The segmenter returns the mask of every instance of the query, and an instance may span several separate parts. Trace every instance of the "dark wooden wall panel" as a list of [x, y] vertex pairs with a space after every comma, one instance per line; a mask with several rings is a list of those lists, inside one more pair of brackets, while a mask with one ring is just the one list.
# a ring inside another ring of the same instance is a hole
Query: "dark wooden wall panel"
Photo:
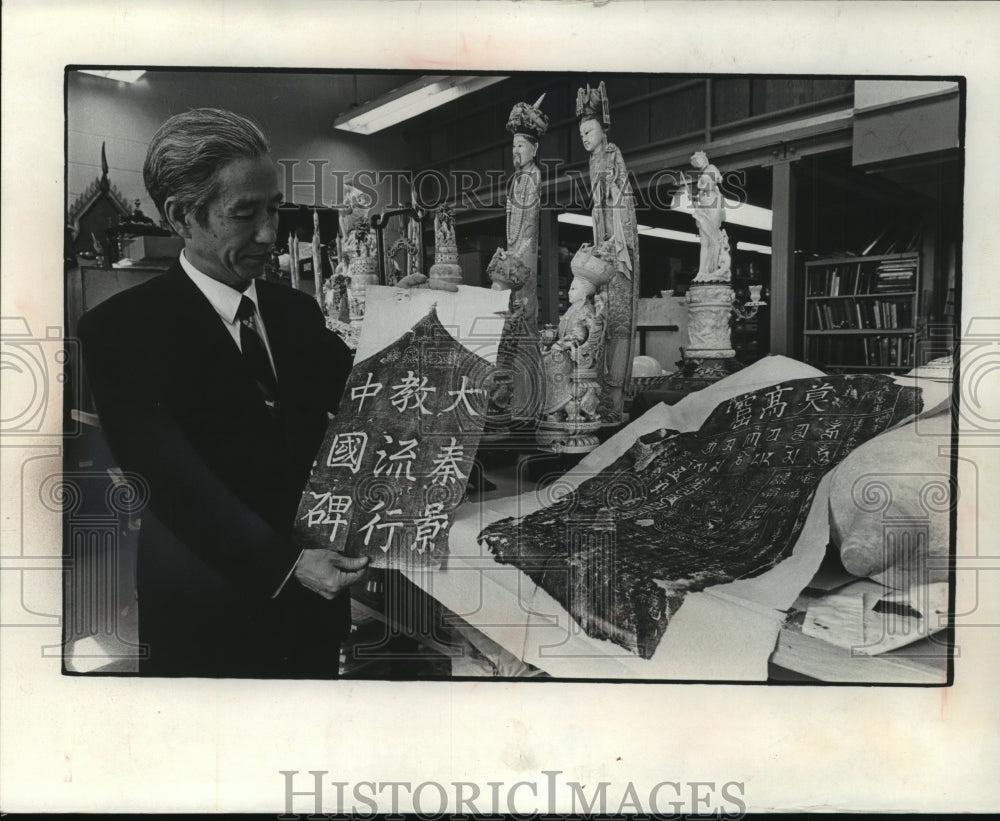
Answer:
[[712, 109], [714, 125], [721, 125], [733, 122], [750, 116], [751, 111], [750, 102], [750, 94], [751, 82], [745, 78], [725, 78], [712, 80]]
[[[626, 102], [632, 98], [644, 95], [649, 92], [649, 77], [613, 77], [605, 81], [606, 89], [612, 112], [614, 112], [616, 106]], [[602, 78], [597, 78], [593, 85], [598, 84]], [[574, 97], [573, 101], [575, 109], [575, 87], [573, 91]]]
[[612, 107], [611, 127], [608, 138], [615, 143], [624, 151], [636, 150], [640, 149], [650, 141], [650, 118], [648, 102], [629, 106], [616, 112]]
[[650, 108], [650, 141], [654, 143], [704, 128], [705, 122], [705, 86], [701, 84], [654, 99], [648, 104]]
[[768, 113], [848, 93], [853, 90], [853, 80], [828, 79], [774, 78], [752, 80], [752, 115]]

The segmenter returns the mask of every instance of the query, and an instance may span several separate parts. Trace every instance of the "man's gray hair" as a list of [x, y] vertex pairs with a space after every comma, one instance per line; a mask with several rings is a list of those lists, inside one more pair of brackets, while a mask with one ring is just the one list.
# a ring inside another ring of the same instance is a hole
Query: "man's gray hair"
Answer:
[[200, 225], [205, 223], [209, 205], [218, 192], [218, 172], [229, 162], [246, 158], [254, 159], [268, 154], [270, 150], [269, 140], [259, 125], [244, 116], [223, 109], [199, 108], [171, 117], [158, 130], [150, 142], [143, 168], [144, 183], [155, 205], [165, 218], [164, 203], [168, 197], [174, 196], [185, 214], [191, 213]]

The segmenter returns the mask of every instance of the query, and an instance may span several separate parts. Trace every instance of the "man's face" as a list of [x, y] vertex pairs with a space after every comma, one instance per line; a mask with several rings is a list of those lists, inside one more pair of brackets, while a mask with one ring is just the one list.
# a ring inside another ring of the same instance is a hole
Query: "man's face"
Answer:
[[604, 131], [600, 124], [594, 119], [587, 119], [580, 123], [579, 129], [583, 146], [588, 153], [592, 153], [595, 150], [602, 144], [604, 136]]
[[536, 146], [525, 136], [519, 134], [514, 136], [512, 143], [512, 147], [513, 161], [515, 169], [520, 170], [526, 167], [533, 160], [536, 150]]
[[218, 173], [219, 192], [211, 202], [203, 226], [191, 215], [185, 218], [185, 252], [189, 261], [206, 275], [240, 291], [245, 290], [254, 278], [261, 274], [277, 236], [278, 208], [282, 201], [274, 165], [268, 156], [256, 158], [243, 158], [224, 165]]

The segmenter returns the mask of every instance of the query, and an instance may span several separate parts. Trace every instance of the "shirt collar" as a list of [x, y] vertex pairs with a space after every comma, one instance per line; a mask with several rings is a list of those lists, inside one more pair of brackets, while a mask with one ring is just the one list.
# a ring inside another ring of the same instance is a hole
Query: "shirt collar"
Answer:
[[255, 280], [251, 280], [249, 287], [245, 291], [240, 292], [212, 278], [198, 270], [187, 258], [185, 253], [182, 249], [179, 260], [182, 268], [187, 275], [205, 296], [222, 319], [229, 324], [235, 324], [237, 311], [243, 296], [247, 296], [253, 303], [259, 314], [259, 305], [255, 285]]

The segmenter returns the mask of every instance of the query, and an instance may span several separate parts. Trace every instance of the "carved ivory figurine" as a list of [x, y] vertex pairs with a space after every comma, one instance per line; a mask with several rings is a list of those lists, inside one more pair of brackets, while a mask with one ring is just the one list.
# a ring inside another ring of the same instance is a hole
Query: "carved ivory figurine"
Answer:
[[511, 147], [514, 171], [508, 182], [506, 209], [506, 249], [498, 248], [486, 269], [494, 290], [509, 290], [511, 294], [496, 371], [497, 390], [493, 393], [490, 408], [495, 414], [490, 425], [492, 434], [499, 435], [506, 423], [502, 417], [509, 415], [511, 420], [537, 422], [542, 400], [538, 386], [542, 384], [538, 334], [537, 262], [540, 212], [541, 173], [535, 161], [539, 141], [547, 130], [548, 118], [539, 108], [544, 98], [544, 93], [533, 105], [520, 101], [511, 110], [505, 129], [513, 136]]
[[540, 208], [541, 173], [535, 161], [539, 141], [547, 131], [548, 117], [539, 108], [544, 98], [544, 94], [532, 105], [522, 102], [514, 105], [505, 128], [512, 134], [512, 155], [514, 170], [509, 182], [506, 210], [506, 224], [507, 254], [521, 262], [528, 272], [519, 295], [527, 328], [533, 333], [537, 332], [538, 312], [537, 285], [537, 260]]
[[704, 151], [698, 151], [691, 156], [690, 162], [699, 172], [692, 198], [693, 215], [697, 225], [701, 242], [699, 269], [694, 281], [729, 281], [731, 276], [728, 236], [721, 226], [725, 219], [725, 204], [720, 185], [722, 176], [716, 167], [710, 163]]
[[685, 363], [696, 362], [695, 375], [707, 378], [721, 378], [726, 372], [721, 363], [735, 356], [731, 343], [731, 317], [735, 295], [730, 285], [731, 275], [731, 262], [728, 237], [721, 227], [725, 217], [725, 204], [720, 186], [721, 176], [717, 168], [711, 164], [703, 150], [691, 155], [691, 165], [700, 171], [691, 194], [693, 213], [700, 235], [700, 268], [688, 290], [688, 330], [689, 344], [684, 353]]
[[613, 277], [606, 288], [607, 320], [604, 359], [599, 368], [601, 419], [605, 425], [619, 425], [623, 420], [624, 389], [630, 377], [637, 317], [639, 282], [638, 236], [634, 196], [621, 152], [616, 145], [608, 141], [606, 131], [611, 125], [604, 82], [595, 89], [578, 89], [576, 110], [583, 147], [590, 154], [589, 169], [593, 205], [592, 210], [594, 245], [599, 247], [610, 241], [613, 248]]
[[436, 211], [434, 217], [435, 252], [435, 261], [428, 272], [429, 279], [460, 286], [463, 282], [462, 270], [458, 262], [458, 250], [455, 229], [455, 218], [451, 205], [443, 204]]
[[349, 278], [349, 300], [350, 322], [359, 329], [364, 317], [367, 286], [378, 284], [376, 249], [376, 239], [368, 221], [368, 214], [372, 204], [367, 194], [348, 184], [345, 188], [343, 204], [339, 207], [339, 224], [341, 235], [341, 243], [347, 262], [347, 274]]
[[571, 263], [574, 275], [568, 294], [570, 306], [560, 320], [557, 332], [543, 335], [543, 370], [545, 378], [545, 398], [542, 422], [539, 429], [541, 444], [553, 450], [568, 452], [585, 452], [599, 444], [594, 431], [600, 428], [598, 368], [603, 360], [605, 340], [606, 306], [602, 291], [615, 274], [612, 262], [614, 251], [610, 242], [595, 252], [590, 245], [583, 245]]

